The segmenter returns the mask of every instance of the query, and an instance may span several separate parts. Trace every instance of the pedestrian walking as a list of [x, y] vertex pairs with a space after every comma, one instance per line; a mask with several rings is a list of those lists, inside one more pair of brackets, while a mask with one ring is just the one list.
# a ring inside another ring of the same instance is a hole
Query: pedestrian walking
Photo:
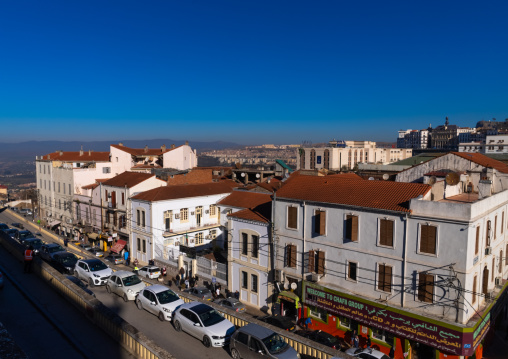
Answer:
[[308, 327], [312, 325], [312, 322], [310, 317], [308, 317], [304, 320], [303, 325], [307, 331], [310, 328]]
[[130, 258], [128, 250], [125, 250], [124, 253], [124, 257], [125, 263], [128, 267], [130, 263]]
[[367, 339], [367, 344], [366, 348], [370, 348], [371, 346], [371, 340], [370, 335]]
[[359, 340], [358, 335], [355, 334], [352, 340], [353, 340], [353, 345], [355, 348], [359, 348]]
[[239, 292], [240, 291], [236, 290], [234, 296], [238, 301], [239, 299]]
[[33, 253], [33, 246], [30, 245], [24, 252], [24, 273], [29, 273], [32, 271]]
[[220, 289], [218, 285], [216, 288], [216, 297], [219, 298], [220, 294]]
[[64, 240], [64, 246], [67, 247], [68, 245], [68, 241], [69, 241], [67, 237], [65, 237]]
[[186, 277], [184, 284], [185, 284], [185, 288], [188, 289], [189, 287], [189, 281]]

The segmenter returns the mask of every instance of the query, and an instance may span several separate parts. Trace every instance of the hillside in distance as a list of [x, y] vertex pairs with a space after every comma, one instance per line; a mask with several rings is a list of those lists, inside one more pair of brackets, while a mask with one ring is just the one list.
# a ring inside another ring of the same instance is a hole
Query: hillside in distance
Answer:
[[[0, 162], [23, 161], [35, 160], [35, 156], [40, 156], [60, 150], [65, 151], [79, 151], [82, 145], [84, 151], [92, 150], [93, 151], [109, 151], [110, 144], [117, 144], [121, 142], [125, 146], [133, 148], [143, 148], [147, 146], [150, 148], [159, 148], [164, 144], [169, 148], [172, 144], [179, 146], [184, 144], [185, 140], [161, 139], [149, 139], [145, 140], [129, 140], [107, 141], [34, 141], [15, 143], [5, 143], [0, 142]], [[200, 142], [189, 141], [189, 145], [194, 149], [196, 149], [198, 154], [203, 151], [212, 150], [218, 150], [228, 148], [241, 148], [242, 146], [236, 143], [220, 141]]]

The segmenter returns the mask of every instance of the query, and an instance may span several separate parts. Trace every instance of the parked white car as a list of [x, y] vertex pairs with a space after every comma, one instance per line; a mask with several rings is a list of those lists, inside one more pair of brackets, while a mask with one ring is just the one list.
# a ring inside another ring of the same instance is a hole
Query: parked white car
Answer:
[[96, 285], [105, 285], [108, 279], [112, 274], [113, 272], [111, 268], [98, 259], [82, 259], [78, 260], [75, 266], [75, 273], [76, 277], [85, 281], [88, 282], [89, 286], [93, 287]]
[[144, 309], [153, 314], [158, 316], [159, 320], [164, 321], [171, 321], [173, 312], [180, 306], [184, 304], [184, 301], [173, 291], [165, 286], [156, 284], [151, 286], [146, 287], [137, 295], [136, 302], [137, 307], [141, 310]]
[[152, 279], [158, 279], [161, 274], [161, 270], [159, 267], [155, 266], [152, 266], [148, 265], [150, 266], [145, 266], [140, 269], [139, 269], [138, 273], [140, 276]]
[[147, 286], [136, 274], [126, 271], [116, 271], [108, 280], [106, 284], [106, 289], [108, 293], [114, 293], [122, 297], [125, 302], [132, 300], [134, 300], [139, 292]]
[[382, 352], [372, 348], [348, 348], [345, 353], [354, 357], [356, 357], [364, 359], [390, 359], [387, 355]]
[[190, 302], [182, 305], [176, 310], [173, 316], [173, 322], [176, 331], [184, 331], [202, 341], [206, 347], [221, 347], [228, 344], [232, 335], [235, 331], [235, 327], [230, 321], [225, 318], [217, 311], [208, 305], [198, 302]]

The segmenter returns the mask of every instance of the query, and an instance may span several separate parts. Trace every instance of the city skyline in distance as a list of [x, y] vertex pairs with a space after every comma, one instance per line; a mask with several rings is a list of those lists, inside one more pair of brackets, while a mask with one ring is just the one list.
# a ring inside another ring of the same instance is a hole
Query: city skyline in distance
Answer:
[[90, 2], [78, 4], [61, 1], [40, 2], [29, 0], [3, 4], [0, 14], [0, 30], [7, 35], [1, 41], [5, 56], [0, 59], [0, 121], [7, 129], [0, 137], [0, 143], [53, 140], [72, 141], [107, 141], [111, 139], [173, 138], [194, 141], [224, 141], [248, 145], [268, 143], [281, 144], [298, 144], [305, 140], [320, 143], [333, 139], [395, 142], [398, 129], [420, 129], [443, 124], [447, 115], [451, 124], [472, 128], [477, 121], [508, 118], [508, 71], [504, 63], [508, 33], [504, 30], [504, 18], [508, 5], [501, 1], [481, 6], [466, 2], [426, 2], [425, 7], [414, 4], [365, 1], [354, 3], [323, 2], [318, 4], [296, 1], [242, 3], [231, 1], [180, 3], [157, 1], [146, 4], [133, 1]]

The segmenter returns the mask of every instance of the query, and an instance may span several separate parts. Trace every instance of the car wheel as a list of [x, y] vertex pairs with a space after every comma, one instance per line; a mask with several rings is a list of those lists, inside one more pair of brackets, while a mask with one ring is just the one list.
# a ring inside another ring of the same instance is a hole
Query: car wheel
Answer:
[[123, 296], [123, 300], [126, 302], [130, 301], [129, 300], [127, 294], [124, 294]]
[[109, 285], [106, 285], [106, 289], [109, 294], [111, 293], [111, 289]]
[[231, 355], [233, 359], [241, 359], [239, 352], [234, 348], [232, 348], [231, 351]]
[[147, 279], [150, 279], [150, 275], [148, 273], [146, 276]]
[[165, 317], [162, 311], [160, 312], [159, 313], [158, 317], [161, 322], [164, 322], [165, 321]]
[[203, 339], [203, 343], [205, 347], [209, 348], [211, 345], [211, 341], [209, 337], [207, 336], [206, 335]]
[[138, 299], [136, 301], [136, 305], [139, 310], [142, 310], [143, 308], [141, 301]]
[[181, 330], [181, 325], [179, 321], [175, 321], [174, 323], [174, 327], [177, 332], [180, 332]]
[[95, 286], [92, 278], [89, 278], [88, 280], [89, 286], [93, 288]]

